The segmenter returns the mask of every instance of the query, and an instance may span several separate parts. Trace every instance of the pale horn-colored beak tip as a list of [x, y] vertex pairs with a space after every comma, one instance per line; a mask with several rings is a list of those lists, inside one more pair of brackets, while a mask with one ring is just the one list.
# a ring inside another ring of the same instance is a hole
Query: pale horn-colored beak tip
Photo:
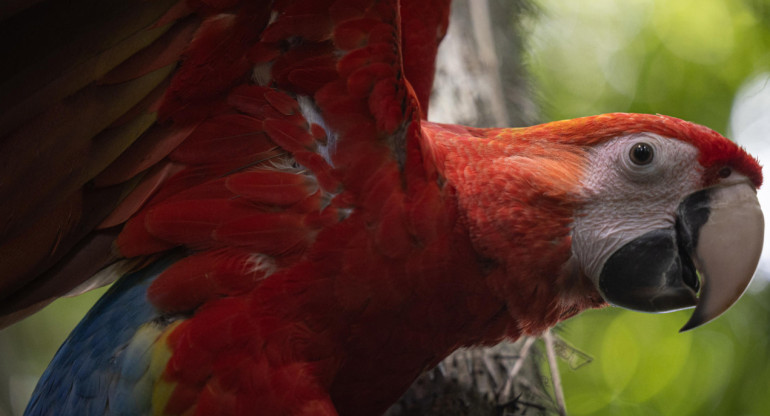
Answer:
[[698, 304], [688, 322], [681, 328], [680, 333], [695, 328], [716, 318], [724, 312], [738, 300], [746, 289], [756, 269], [762, 251], [764, 231], [764, 218], [754, 189], [749, 183], [740, 183], [734, 185], [716, 188], [711, 193], [710, 214], [706, 223], [701, 227], [697, 244], [693, 258], [695, 265], [701, 275], [701, 289]]

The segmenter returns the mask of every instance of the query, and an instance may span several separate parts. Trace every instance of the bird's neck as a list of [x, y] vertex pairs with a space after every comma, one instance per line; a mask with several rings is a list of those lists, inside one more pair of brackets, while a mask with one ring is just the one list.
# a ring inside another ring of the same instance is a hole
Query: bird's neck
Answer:
[[469, 238], [475, 251], [492, 265], [485, 281], [493, 292], [503, 297], [508, 311], [520, 333], [538, 334], [562, 320], [572, 316], [587, 308], [603, 306], [604, 302], [593, 285], [574, 261], [571, 248], [571, 231], [574, 215], [582, 203], [580, 180], [585, 161], [583, 150], [577, 146], [551, 141], [533, 140], [526, 129], [480, 129], [423, 122], [423, 153], [427, 155], [440, 182], [455, 190], [460, 218], [465, 222]]

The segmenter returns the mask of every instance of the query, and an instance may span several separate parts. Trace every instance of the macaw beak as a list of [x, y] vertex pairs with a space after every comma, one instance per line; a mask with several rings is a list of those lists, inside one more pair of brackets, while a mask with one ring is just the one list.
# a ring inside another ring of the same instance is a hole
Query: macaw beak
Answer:
[[[715, 318], [728, 309], [743, 293], [751, 280], [759, 260], [763, 245], [764, 221], [754, 187], [748, 181], [705, 189], [687, 196], [677, 209], [676, 227], [650, 231], [627, 243], [611, 255], [604, 264], [599, 280], [599, 289], [608, 303], [634, 310], [648, 312], [667, 312], [695, 306], [695, 311], [680, 331], [690, 330]], [[700, 273], [700, 282], [696, 271]]]

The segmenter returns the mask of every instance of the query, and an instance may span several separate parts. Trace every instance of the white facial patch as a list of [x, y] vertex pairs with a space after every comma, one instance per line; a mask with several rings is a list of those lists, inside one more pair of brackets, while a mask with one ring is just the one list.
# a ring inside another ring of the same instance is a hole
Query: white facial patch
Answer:
[[[605, 261], [617, 250], [632, 240], [652, 230], [673, 228], [676, 220], [676, 209], [684, 197], [700, 188], [703, 169], [698, 162], [698, 151], [694, 146], [679, 140], [664, 137], [650, 133], [638, 133], [615, 138], [594, 147], [588, 151], [589, 166], [582, 181], [588, 201], [576, 215], [572, 233], [572, 251], [584, 273], [597, 284]], [[651, 160], [640, 160], [632, 151], [639, 145], [645, 149], [652, 149]]]

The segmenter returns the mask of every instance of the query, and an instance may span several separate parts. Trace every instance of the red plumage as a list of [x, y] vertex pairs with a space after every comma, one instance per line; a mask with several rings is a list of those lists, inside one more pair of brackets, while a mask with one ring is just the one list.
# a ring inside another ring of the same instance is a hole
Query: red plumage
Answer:
[[[477, 129], [424, 122], [433, 77], [435, 52], [448, 24], [448, 1], [347, 0], [191, 1], [171, 5], [151, 23], [172, 27], [131, 58], [93, 81], [100, 100], [125, 91], [109, 90], [110, 85], [141, 84], [143, 92], [93, 126], [65, 126], [87, 139], [146, 115], [154, 121], [107, 156], [57, 182], [79, 191], [86, 181], [96, 188], [113, 187], [126, 195], [88, 222], [66, 214], [79, 209], [79, 200], [57, 195], [54, 202], [69, 201], [54, 218], [63, 234], [87, 235], [99, 224], [119, 230], [113, 259], [158, 255], [173, 249], [183, 257], [158, 276], [147, 293], [152, 305], [168, 316], [181, 316], [158, 340], [171, 354], [157, 384], [171, 393], [159, 405], [167, 415], [264, 414], [376, 414], [385, 410], [423, 370], [430, 368], [458, 347], [494, 343], [504, 338], [538, 333], [586, 308], [605, 305], [588, 276], [567, 274], [563, 266], [571, 256], [571, 227], [575, 213], [585, 201], [579, 178], [586, 168], [586, 149], [617, 135], [646, 131], [680, 139], [700, 149], [700, 162], [706, 169], [733, 168], [760, 186], [761, 174], [755, 159], [709, 130], [666, 116], [613, 114], [519, 129]], [[3, 285], [13, 291], [33, 279], [32, 260], [11, 269], [27, 279]], [[28, 307], [44, 299], [22, 292], [8, 308]], [[42, 197], [25, 197], [11, 210], [14, 214]], [[90, 147], [85, 144], [67, 152], [86, 156]], [[61, 257], [75, 246], [75, 241], [56, 253]], [[46, 183], [43, 197], [56, 186]], [[169, 64], [181, 59], [172, 74]], [[58, 167], [66, 162], [51, 155]]]

